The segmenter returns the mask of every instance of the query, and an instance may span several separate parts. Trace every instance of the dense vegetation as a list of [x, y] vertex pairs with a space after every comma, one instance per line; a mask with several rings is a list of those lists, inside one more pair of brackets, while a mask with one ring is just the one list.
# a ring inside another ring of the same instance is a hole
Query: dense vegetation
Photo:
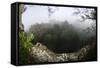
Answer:
[[[60, 61], [72, 61], [77, 60], [75, 61], [82, 60], [96, 60], [97, 56], [96, 36], [96, 23], [92, 24], [93, 25], [85, 29], [79, 28], [77, 24], [75, 27], [75, 24], [68, 24], [71, 22], [63, 21], [58, 21], [52, 20], [48, 22], [46, 22], [39, 24], [32, 24], [29, 29], [28, 31], [24, 31], [24, 25], [22, 23], [22, 13], [26, 11], [26, 9], [24, 5], [20, 5], [19, 14], [19, 64], [30, 64], [35, 63], [35, 61], [39, 63], [44, 62], [52, 61], [54, 62], [59, 60]], [[85, 11], [81, 12], [81, 9], [75, 9], [79, 11], [74, 13], [76, 15], [80, 15], [81, 19], [82, 18], [81, 22], [82, 22], [88, 19], [88, 20], [95, 21], [96, 17], [96, 13], [95, 10], [90, 12], [89, 13], [88, 9], [83, 9], [88, 11]], [[47, 9], [49, 13], [48, 17], [50, 17], [52, 14], [51, 10], [53, 9], [49, 7], [47, 7]]]
[[85, 44], [86, 46], [87, 41], [89, 38], [90, 36], [91, 38], [91, 33], [90, 35], [84, 31], [81, 31], [81, 29], [79, 29], [71, 24], [70, 25], [67, 21], [61, 22], [56, 22], [58, 21], [54, 22], [56, 21], [53, 22], [52, 20], [52, 23], [45, 23], [32, 25], [29, 30], [29, 33], [33, 33], [35, 37], [34, 41], [33, 39], [33, 44], [37, 44], [35, 43], [39, 42], [47, 46], [49, 49], [54, 51], [55, 52], [60, 53], [69, 52], [67, 53], [72, 52], [74, 52], [78, 50], [84, 46]]
[[23, 32], [19, 32], [19, 64], [28, 64], [33, 62], [31, 60], [30, 62], [31, 56], [30, 55], [31, 49], [33, 45], [31, 42], [33, 39], [34, 38], [32, 34], [28, 35], [26, 34], [28, 33]]

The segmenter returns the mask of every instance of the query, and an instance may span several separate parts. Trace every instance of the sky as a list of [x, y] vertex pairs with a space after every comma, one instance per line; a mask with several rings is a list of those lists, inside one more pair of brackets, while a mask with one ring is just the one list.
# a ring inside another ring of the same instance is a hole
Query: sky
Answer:
[[24, 25], [24, 29], [27, 30], [28, 30], [30, 26], [35, 24], [38, 23], [47, 23], [51, 20], [63, 21], [67, 21], [71, 24], [76, 24], [81, 27], [86, 27], [90, 25], [91, 24], [86, 22], [92, 22], [90, 21], [84, 21], [84, 23], [80, 23], [79, 19], [81, 19], [80, 16], [73, 15], [74, 11], [75, 13], [75, 8], [71, 7], [61, 7], [49, 6], [51, 8], [53, 8], [51, 9], [56, 11], [52, 13], [53, 14], [49, 16], [51, 17], [48, 17], [49, 11], [48, 13], [48, 6], [32, 5], [26, 5], [24, 6], [28, 8], [27, 9], [22, 15], [22, 21]]

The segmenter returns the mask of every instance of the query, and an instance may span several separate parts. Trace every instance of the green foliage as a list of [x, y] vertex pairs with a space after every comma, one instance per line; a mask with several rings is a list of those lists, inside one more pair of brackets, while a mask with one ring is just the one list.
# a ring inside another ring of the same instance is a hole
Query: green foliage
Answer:
[[33, 34], [28, 35], [24, 32], [19, 32], [19, 64], [26, 64], [31, 63], [30, 58], [30, 53], [32, 46], [33, 46], [31, 42], [34, 38]]

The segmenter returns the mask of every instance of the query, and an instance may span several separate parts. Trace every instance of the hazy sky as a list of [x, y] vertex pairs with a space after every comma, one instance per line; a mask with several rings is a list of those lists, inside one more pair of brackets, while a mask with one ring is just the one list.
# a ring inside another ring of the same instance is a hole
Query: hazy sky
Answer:
[[[36, 6], [32, 5], [24, 5], [28, 8], [27, 9], [22, 15], [22, 21], [24, 25], [26, 31], [30, 26], [31, 25], [37, 23], [47, 23], [48, 21], [53, 19], [54, 20], [63, 21], [67, 20], [69, 23], [73, 24], [77, 24], [83, 26], [88, 26], [91, 24], [89, 23], [85, 23], [81, 24], [83, 23], [80, 24], [80, 21], [78, 21], [80, 18], [80, 16], [73, 15], [73, 12], [75, 12], [75, 9], [70, 7], [60, 7], [56, 8], [52, 6], [52, 8], [51, 6], [52, 10], [57, 10], [53, 13], [52, 14], [49, 18], [48, 15], [48, 7], [46, 6], [38, 6], [34, 5]], [[84, 21], [87, 22], [91, 22], [89, 21]]]

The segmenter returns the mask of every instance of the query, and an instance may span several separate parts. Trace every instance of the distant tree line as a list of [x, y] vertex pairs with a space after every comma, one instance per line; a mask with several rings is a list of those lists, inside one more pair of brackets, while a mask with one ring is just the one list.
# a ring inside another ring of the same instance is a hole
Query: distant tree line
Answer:
[[56, 22], [52, 23], [46, 23], [31, 25], [31, 27], [29, 29], [28, 33], [33, 33], [34, 37], [34, 41], [33, 39], [32, 43], [35, 44], [38, 42], [39, 42], [47, 46], [47, 47], [55, 52], [59, 53], [68, 52], [68, 53], [70, 52], [74, 52], [78, 50], [84, 46], [85, 45], [86, 45], [88, 38], [87, 33], [84, 31], [80, 31], [80, 29], [78, 29], [71, 24], [70, 25], [67, 21], [61, 22], [54, 21]]

